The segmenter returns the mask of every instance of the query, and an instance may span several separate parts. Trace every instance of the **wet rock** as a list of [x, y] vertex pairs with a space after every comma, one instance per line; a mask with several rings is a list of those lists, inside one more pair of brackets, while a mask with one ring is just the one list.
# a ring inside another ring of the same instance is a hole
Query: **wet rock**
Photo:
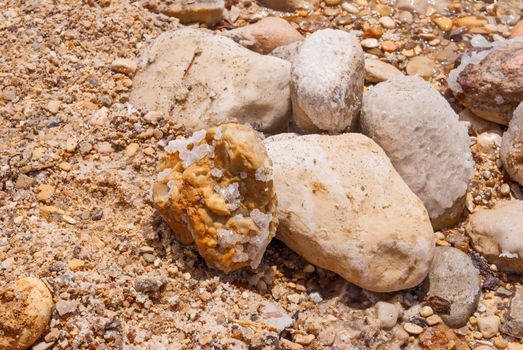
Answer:
[[466, 324], [470, 315], [475, 311], [478, 303], [480, 291], [480, 281], [479, 272], [474, 266], [469, 256], [458, 249], [450, 247], [437, 247], [427, 281], [425, 283], [425, 287], [428, 288], [427, 297], [436, 296], [450, 302], [450, 314], [439, 314], [444, 321], [449, 327], [457, 328]]
[[426, 80], [430, 79], [434, 73], [435, 63], [432, 59], [424, 56], [416, 56], [409, 60], [406, 67], [406, 71], [408, 75], [413, 76], [417, 75], [421, 77]]
[[160, 35], [144, 53], [141, 62], [141, 68], [134, 78], [129, 102], [144, 111], [157, 111], [184, 126], [187, 130], [192, 131], [217, 125], [230, 121], [249, 123], [258, 129], [267, 132], [278, 132], [287, 126], [291, 111], [289, 83], [290, 75], [290, 63], [275, 57], [259, 55], [220, 35], [215, 35], [203, 30], [181, 29], [173, 32], [166, 32]]
[[[370, 88], [365, 94], [361, 118], [362, 130], [383, 148], [399, 173], [412, 190], [424, 203], [435, 228], [440, 228], [458, 222], [463, 209], [465, 193], [473, 171], [473, 162], [469, 146], [470, 141], [465, 127], [459, 123], [458, 117], [445, 99], [428, 83], [417, 77], [396, 77]], [[426, 108], [427, 104], [432, 108]]]
[[28, 277], [20, 279], [13, 283], [0, 288], [0, 349], [5, 350], [24, 350], [29, 348], [41, 335], [50, 321], [53, 303], [51, 293], [43, 282], [36, 278]]
[[281, 11], [294, 11], [300, 9], [313, 10], [319, 6], [319, 0], [258, 0], [262, 5], [269, 8]]
[[282, 18], [274, 17], [266, 17], [258, 22], [243, 27], [220, 33], [238, 42], [243, 46], [262, 54], [267, 54], [273, 51], [275, 48], [291, 44], [291, 43], [303, 40], [303, 36], [288, 22]]
[[224, 124], [222, 126], [197, 132], [190, 138], [171, 141], [165, 148], [166, 153], [160, 163], [158, 178], [153, 187], [153, 201], [162, 216], [171, 227], [182, 243], [187, 244], [195, 242], [200, 253], [209, 265], [225, 272], [229, 272], [246, 266], [257, 267], [261, 260], [266, 247], [275, 233], [278, 222], [275, 213], [276, 197], [273, 185], [271, 163], [264, 146], [256, 131], [246, 126], [235, 124]]
[[170, 1], [158, 0], [147, 0], [144, 4], [145, 7], [152, 11], [161, 13], [170, 16], [178, 18], [182, 24], [187, 24], [196, 22], [211, 25], [222, 20], [224, 8], [225, 8], [223, 0], [174, 0]]
[[507, 131], [503, 135], [501, 144], [500, 155], [504, 168], [512, 179], [523, 186], [523, 103], [520, 103], [519, 107], [515, 110]]
[[422, 14], [426, 13], [429, 5], [435, 8], [442, 13], [448, 12], [448, 4], [447, 0], [397, 0], [396, 6], [398, 9], [412, 12], [416, 12]]
[[308, 261], [321, 267], [336, 272], [349, 281], [365, 289], [381, 292], [405, 289], [419, 284], [427, 274], [434, 248], [434, 239], [426, 211], [421, 202], [409, 189], [396, 172], [385, 154], [373, 141], [362, 135], [349, 133], [336, 136], [282, 134], [271, 137], [264, 141], [274, 165], [274, 178], [278, 199], [278, 217], [281, 223], [276, 237]]
[[523, 272], [523, 219], [523, 201], [517, 200], [505, 202], [500, 202], [492, 209], [482, 209], [472, 214], [466, 228], [467, 232], [471, 239], [473, 247], [492, 264], [505, 271], [512, 272]]
[[493, 47], [463, 55], [461, 59], [461, 64], [454, 70], [450, 72], [448, 80], [449, 86], [458, 100], [476, 115], [487, 120], [502, 124], [507, 125], [511, 118], [514, 110], [523, 99], [523, 39], [513, 39], [511, 40], [495, 42]]
[[503, 324], [502, 332], [518, 338], [523, 338], [523, 286], [517, 286], [511, 301], [507, 321]]
[[298, 128], [302, 131], [308, 133], [323, 131], [338, 133], [348, 129], [360, 111], [364, 80], [364, 63], [363, 52], [355, 36], [340, 30], [325, 29], [316, 32], [305, 39], [292, 63], [291, 78], [291, 96], [294, 119]]
[[365, 81], [372, 83], [377, 83], [388, 80], [394, 77], [403, 75], [403, 73], [394, 66], [388, 63], [375, 59], [365, 59]]

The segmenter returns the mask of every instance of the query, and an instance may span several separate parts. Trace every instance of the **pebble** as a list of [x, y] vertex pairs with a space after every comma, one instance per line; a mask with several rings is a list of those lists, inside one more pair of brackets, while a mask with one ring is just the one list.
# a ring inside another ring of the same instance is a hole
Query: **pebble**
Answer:
[[60, 316], [64, 316], [71, 313], [75, 312], [78, 306], [79, 306], [79, 302], [78, 301], [60, 300], [55, 305], [56, 310]]
[[381, 47], [383, 51], [388, 52], [393, 52], [397, 50], [398, 48], [398, 47], [395, 42], [394, 42], [390, 40], [386, 40], [386, 41], [381, 42]]
[[360, 11], [357, 7], [352, 4], [347, 2], [343, 2], [341, 6], [343, 10], [344, 10], [352, 14], [358, 14]]
[[15, 183], [15, 188], [19, 189], [23, 189], [27, 188], [31, 186], [33, 182], [33, 178], [30, 177], [24, 174], [20, 174], [17, 179]]
[[294, 343], [295, 342], [302, 345], [307, 345], [311, 344], [315, 337], [313, 334], [301, 335], [303, 334], [297, 334], [294, 339]]
[[401, 71], [394, 66], [388, 63], [381, 61], [377, 59], [365, 59], [365, 81], [372, 83], [377, 83], [388, 80], [394, 77], [404, 75]]
[[404, 330], [410, 334], [417, 335], [421, 334], [423, 332], [423, 328], [415, 324], [408, 322], [403, 325]]
[[420, 311], [420, 316], [427, 318], [428, 317], [432, 315], [433, 315], [434, 311], [433, 310], [430, 306], [424, 306]]
[[36, 197], [38, 201], [45, 202], [50, 200], [54, 194], [55, 190], [55, 187], [51, 185], [45, 184], [40, 184], [37, 189], [37, 193]]
[[373, 38], [369, 38], [361, 41], [361, 46], [367, 49], [377, 48], [379, 46], [379, 42], [377, 39]]
[[492, 315], [494, 316], [479, 317], [477, 320], [478, 327], [483, 337], [489, 339], [496, 335], [498, 333], [500, 325], [500, 319], [498, 316]]
[[399, 313], [398, 307], [396, 305], [389, 303], [380, 301], [376, 303], [375, 307], [376, 313], [376, 317], [380, 320], [382, 328], [389, 329], [393, 328], [396, 324], [398, 319]]
[[85, 262], [79, 259], [73, 258], [75, 259], [70, 260], [69, 265], [69, 269], [73, 271], [77, 271], [83, 269], [84, 265], [85, 267]]
[[443, 31], [447, 32], [451, 30], [453, 25], [452, 20], [446, 17], [442, 16], [433, 16], [432, 19], [433, 22]]
[[50, 113], [55, 114], [57, 114], [60, 109], [61, 103], [60, 101], [56, 100], [52, 100], [48, 102], [47, 109]]
[[134, 75], [137, 69], [137, 63], [132, 60], [123, 58], [116, 58], [111, 64], [111, 69], [116, 72], [124, 74], [130, 76]]
[[406, 67], [406, 71], [408, 75], [415, 76], [413, 75], [418, 75], [427, 80], [431, 78], [434, 72], [435, 64], [433, 60], [427, 57], [423, 56], [417, 56], [410, 59]]
[[386, 17], [382, 17], [379, 19], [379, 23], [384, 27], [388, 29], [392, 29], [396, 27], [396, 24], [392, 18], [388, 16], [384, 16]]
[[440, 316], [435, 314], [426, 318], [426, 321], [429, 326], [433, 326], [442, 322], [443, 322]]

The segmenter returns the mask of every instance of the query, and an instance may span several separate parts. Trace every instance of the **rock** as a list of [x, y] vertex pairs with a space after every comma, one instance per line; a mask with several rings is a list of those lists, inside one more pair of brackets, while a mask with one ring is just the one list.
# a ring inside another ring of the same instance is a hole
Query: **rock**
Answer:
[[523, 99], [523, 39], [518, 38], [510, 40], [493, 42], [493, 47], [463, 55], [459, 66], [449, 73], [448, 84], [457, 99], [477, 116], [497, 123], [507, 125], [511, 118], [514, 110]]
[[267, 302], [261, 310], [260, 320], [265, 323], [275, 328], [278, 332], [282, 332], [286, 328], [292, 326], [293, 320], [281, 307], [276, 304], [269, 302]]
[[523, 201], [517, 200], [505, 202], [500, 202], [492, 209], [485, 209], [479, 210], [472, 214], [466, 228], [468, 235], [470, 236], [473, 247], [492, 264], [505, 271], [523, 273], [523, 222], [521, 218], [523, 214]]
[[476, 144], [472, 148], [475, 152], [490, 155], [495, 155], [499, 146], [501, 145], [501, 141], [502, 139], [500, 135], [496, 133], [485, 132], [478, 135], [476, 140]]
[[29, 277], [20, 279], [13, 283], [0, 288], [0, 331], [0, 349], [5, 350], [24, 350], [29, 348], [41, 335], [46, 328], [51, 318], [52, 309], [53, 303], [51, 293], [43, 282], [36, 278]]
[[45, 202], [49, 201], [52, 197], [53, 196], [55, 191], [55, 187], [51, 185], [45, 184], [40, 184], [37, 189], [37, 193], [36, 197], [38, 201]]
[[245, 47], [262, 54], [267, 54], [271, 52], [276, 48], [279, 47], [303, 40], [303, 36], [288, 22], [284, 19], [277, 17], [267, 17], [253, 24], [220, 33], [223, 35], [233, 39], [241, 44]]
[[426, 319], [426, 321], [429, 326], [433, 326], [442, 322], [443, 322], [440, 316], [433, 314], [435, 315], [428, 316]]
[[425, 283], [425, 288], [428, 288], [427, 297], [438, 297], [448, 301], [451, 303], [449, 314], [440, 314], [441, 318], [450, 327], [457, 328], [466, 324], [470, 315], [474, 312], [478, 304], [480, 289], [480, 282], [479, 272], [474, 266], [469, 256], [457, 248], [447, 247], [437, 247], [427, 281]]
[[398, 307], [396, 305], [389, 303], [380, 301], [376, 303], [375, 307], [376, 313], [376, 317], [381, 321], [381, 327], [386, 328], [384, 329], [389, 329], [393, 328], [396, 324], [398, 319], [399, 313]]
[[291, 96], [294, 120], [299, 130], [307, 133], [325, 131], [332, 133], [337, 133], [347, 130], [360, 112], [364, 80], [364, 65], [363, 52], [355, 36], [340, 30], [326, 29], [315, 32], [304, 40], [292, 65], [291, 78]]
[[513, 28], [510, 37], [513, 38], [520, 36], [523, 36], [523, 20], [520, 20]]
[[503, 135], [501, 143], [500, 155], [504, 168], [512, 179], [523, 186], [523, 102], [518, 107], [514, 112], [512, 119], [509, 124], [508, 130]]
[[20, 174], [17, 179], [15, 183], [15, 188], [18, 189], [24, 189], [30, 187], [33, 183], [33, 178], [24, 174]]
[[116, 58], [111, 64], [111, 69], [116, 72], [124, 74], [130, 76], [134, 75], [137, 69], [137, 63], [134, 61], [129, 59], [121, 58]]
[[426, 318], [430, 316], [434, 313], [432, 308], [429, 306], [424, 306], [420, 311], [420, 316]]
[[276, 216], [276, 197], [273, 185], [271, 163], [261, 139], [254, 130], [246, 126], [235, 124], [224, 124], [223, 126], [197, 132], [190, 138], [171, 141], [165, 149], [166, 153], [160, 163], [158, 179], [153, 188], [153, 203], [183, 244], [189, 244], [194, 241], [200, 253], [209, 265], [225, 272], [229, 272], [246, 266], [257, 267], [261, 260], [267, 246], [274, 234], [278, 223]]
[[290, 43], [290, 44], [278, 47], [271, 51], [270, 55], [274, 56], [292, 63], [296, 57], [298, 53], [300, 46], [301, 48], [302, 41], [294, 41], [296, 42]]
[[401, 10], [404, 10], [412, 12], [416, 12], [422, 14], [426, 13], [429, 5], [433, 7], [438, 11], [442, 13], [448, 12], [448, 0], [397, 0], [396, 7]]
[[320, 1], [318, 0], [258, 0], [260, 4], [266, 7], [280, 11], [293, 11], [301, 9], [312, 10], [318, 8]]
[[422, 333], [423, 332], [423, 328], [416, 324], [407, 322], [408, 323], [405, 323], [403, 327], [406, 332], [413, 335], [418, 335]]
[[502, 332], [514, 337], [523, 338], [523, 286], [516, 286], [514, 294], [511, 300], [507, 319], [503, 326]]
[[[423, 202], [436, 229], [450, 225], [458, 221], [463, 210], [465, 193], [472, 175], [474, 165], [469, 147], [470, 142], [466, 128], [458, 122], [458, 117], [445, 99], [431, 85], [420, 78], [403, 76], [394, 78], [370, 88], [365, 94], [361, 117], [362, 130], [383, 148], [399, 173], [412, 190]], [[432, 108], [425, 108], [428, 104]]]
[[280, 134], [264, 140], [273, 163], [275, 187], [278, 194], [278, 205], [277, 212], [280, 223], [277, 238], [312, 264], [336, 272], [349, 281], [365, 289], [381, 292], [402, 290], [418, 285], [427, 274], [434, 248], [434, 239], [426, 211], [421, 202], [409, 189], [396, 172], [385, 154], [373, 141], [362, 135], [349, 133], [336, 136], [326, 135], [314, 135], [300, 136], [293, 134]]
[[447, 326], [443, 324], [439, 324], [436, 326], [427, 328], [424, 333], [420, 335], [419, 340], [424, 350], [448, 350], [450, 344], [454, 350], [470, 350], [470, 349], [466, 342], [460, 337], [451, 329]]
[[361, 45], [363, 48], [370, 49], [376, 48], [379, 46], [379, 42], [377, 39], [373, 38], [368, 38], [361, 41]]
[[490, 339], [498, 333], [500, 325], [500, 318], [495, 315], [491, 315], [493, 316], [478, 317], [477, 320], [478, 327], [480, 331], [484, 338]]
[[55, 307], [57, 312], [58, 312], [59, 316], [64, 316], [71, 313], [75, 312], [79, 305], [79, 302], [74, 300], [71, 301], [67, 300], [61, 300], [56, 303]]
[[403, 73], [394, 66], [388, 63], [375, 59], [365, 59], [365, 81], [371, 83], [377, 83], [388, 80], [394, 77], [403, 75]]
[[130, 103], [145, 111], [156, 111], [183, 125], [190, 132], [232, 121], [242, 123], [249, 123], [259, 130], [266, 132], [278, 132], [287, 127], [291, 111], [289, 83], [290, 75], [290, 63], [272, 56], [263, 56], [242, 47], [230, 39], [204, 31], [187, 28], [161, 34], [142, 56], [141, 68], [133, 80], [133, 88], [130, 95]]
[[48, 102], [47, 106], [47, 110], [52, 114], [56, 114], [59, 112], [61, 103], [59, 100], [52, 100]]
[[411, 58], [407, 64], [406, 69], [407, 74], [413, 76], [418, 75], [424, 79], [427, 80], [431, 78], [433, 74], [435, 66], [435, 62], [431, 59], [427, 57], [423, 56], [418, 56]]
[[165, 14], [165, 15], [178, 18], [182, 24], [188, 24], [197, 22], [212, 25], [220, 22], [223, 18], [223, 12], [225, 8], [224, 0], [173, 0], [169, 1], [161, 0], [148, 0], [144, 3], [144, 7], [154, 12]]
[[480, 134], [485, 132], [497, 134], [501, 136], [502, 135], [502, 131], [499, 125], [495, 123], [485, 120], [474, 115], [473, 113], [466, 109], [465, 109], [459, 113], [459, 119], [464, 125], [473, 130], [476, 134]]

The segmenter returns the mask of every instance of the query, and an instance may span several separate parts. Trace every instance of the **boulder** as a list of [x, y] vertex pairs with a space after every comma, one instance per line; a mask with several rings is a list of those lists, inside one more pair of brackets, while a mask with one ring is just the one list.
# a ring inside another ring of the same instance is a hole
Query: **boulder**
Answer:
[[438, 297], [450, 302], [450, 314], [440, 314], [440, 316], [448, 326], [455, 328], [461, 327], [467, 323], [468, 319], [476, 309], [479, 299], [481, 282], [479, 272], [474, 265], [471, 258], [459, 249], [451, 247], [436, 247], [434, 257], [432, 264], [427, 280], [424, 285], [427, 290], [427, 297]]
[[516, 272], [523, 273], [523, 201], [517, 200], [500, 202], [492, 209], [481, 209], [472, 214], [466, 228], [467, 232], [471, 239], [473, 247], [491, 263], [497, 265], [499, 269], [509, 272]]
[[161, 34], [144, 53], [141, 58], [140, 69], [134, 77], [132, 90], [130, 94], [130, 103], [144, 112], [157, 111], [182, 125], [189, 131], [215, 126], [228, 122], [250, 123], [255, 128], [265, 132], [277, 132], [286, 128], [291, 112], [289, 83], [290, 75], [290, 63], [275, 57], [260, 55], [245, 48], [228, 38], [205, 31], [186, 28]]
[[221, 34], [231, 38], [245, 47], [262, 54], [267, 54], [274, 50], [275, 48], [303, 40], [303, 36], [288, 22], [284, 19], [277, 17], [267, 17], [255, 23], [247, 25], [246, 26], [223, 32]]
[[523, 101], [514, 112], [512, 119], [510, 122], [508, 129], [503, 135], [501, 143], [500, 155], [504, 168], [513, 180], [523, 186]]
[[258, 0], [260, 4], [264, 6], [275, 10], [282, 11], [293, 11], [303, 9], [308, 10], [312, 10], [316, 9], [319, 5], [320, 1], [318, 0]]
[[278, 194], [277, 216], [281, 222], [276, 237], [308, 261], [318, 266], [337, 273], [347, 280], [363, 288], [378, 292], [396, 291], [416, 286], [424, 279], [428, 272], [434, 249], [434, 236], [426, 210], [420, 200], [414, 195], [395, 170], [382, 149], [366, 136], [359, 134], [346, 133], [341, 135], [311, 135], [281, 134], [268, 138], [264, 141], [273, 164], [275, 189]]
[[448, 84], [457, 99], [477, 116], [497, 123], [507, 125], [511, 118], [514, 110], [523, 99], [523, 38], [517, 38], [510, 40], [494, 42], [491, 47], [486, 48], [481, 51], [473, 51], [462, 56], [460, 65], [449, 73]]
[[166, 146], [166, 153], [160, 163], [158, 177], [152, 191], [152, 198], [155, 206], [182, 243], [189, 244], [194, 241], [200, 253], [209, 266], [227, 272], [248, 266], [256, 268], [260, 262], [268, 244], [275, 233], [278, 222], [276, 215], [276, 196], [273, 185], [271, 163], [266, 150], [259, 136], [252, 128], [237, 124], [225, 124], [221, 126], [196, 132], [189, 138], [183, 138], [172, 141]]
[[146, 8], [154, 12], [163, 14], [169, 16], [178, 18], [182, 24], [196, 23], [203, 23], [209, 25], [215, 24], [223, 19], [223, 12], [225, 8], [224, 0], [172, 0], [168, 1], [164, 0], [146, 0], [143, 5]]
[[363, 51], [356, 37], [351, 34], [340, 30], [325, 29], [317, 31], [305, 39], [292, 63], [291, 78], [291, 96], [294, 120], [298, 128], [305, 133], [313, 133], [323, 131], [331, 133], [340, 133], [350, 128], [360, 111], [364, 80], [364, 60]]
[[51, 294], [47, 287], [40, 279], [30, 277], [20, 279], [15, 282], [0, 288], [0, 349], [5, 350], [24, 350], [29, 348], [41, 335], [46, 328], [51, 318], [53, 302]]
[[466, 128], [458, 121], [458, 117], [446, 100], [428, 83], [418, 77], [403, 76], [394, 78], [370, 88], [364, 95], [361, 119], [362, 130], [383, 148], [399, 173], [415, 194], [422, 200], [428, 211], [433, 225], [436, 229], [457, 223], [464, 207], [465, 193], [473, 173], [474, 165], [469, 147], [470, 141]]

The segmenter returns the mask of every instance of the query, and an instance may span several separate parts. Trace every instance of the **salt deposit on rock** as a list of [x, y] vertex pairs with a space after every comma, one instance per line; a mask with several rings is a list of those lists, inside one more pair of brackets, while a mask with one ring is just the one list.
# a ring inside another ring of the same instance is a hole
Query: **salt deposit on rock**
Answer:
[[206, 31], [185, 28], [161, 34], [144, 53], [141, 59], [140, 69], [133, 80], [133, 88], [130, 95], [130, 102], [144, 112], [151, 111], [159, 112], [184, 126], [187, 130], [192, 131], [218, 125], [230, 121], [250, 124], [257, 129], [267, 132], [279, 132], [287, 126], [291, 111], [289, 83], [290, 75], [290, 66], [289, 62], [270, 56], [263, 56], [244, 48], [230, 39]]
[[523, 103], [521, 103], [516, 110], [515, 110], [507, 131], [503, 135], [501, 144], [500, 155], [504, 168], [513, 180], [523, 186]]
[[317, 8], [319, 5], [320, 0], [258, 0], [261, 4], [272, 9], [283, 11], [294, 11], [300, 9], [304, 9], [311, 10]]
[[223, 35], [231, 38], [238, 42], [243, 46], [262, 54], [268, 54], [276, 48], [282, 46], [290, 44], [294, 42], [303, 40], [303, 36], [288, 22], [282, 18], [274, 17], [267, 17], [253, 24], [220, 33]]
[[277, 211], [280, 224], [277, 237], [308, 261], [321, 267], [336, 272], [349, 281], [363, 288], [380, 292], [395, 291], [412, 287], [420, 283], [427, 274], [434, 250], [434, 239], [428, 216], [422, 203], [411, 191], [394, 169], [384, 152], [371, 140], [363, 135], [349, 133], [336, 136], [282, 134], [271, 137], [265, 140], [269, 155], [273, 162], [275, 187], [278, 194], [278, 206]]
[[467, 226], [467, 232], [472, 240], [472, 244], [477, 251], [481, 254], [491, 263], [496, 264], [501, 270], [512, 272], [523, 272], [523, 201], [515, 200], [507, 202], [500, 202], [492, 209], [487, 209], [479, 210], [472, 215]]
[[475, 114], [487, 120], [506, 125], [510, 121], [513, 111], [523, 99], [523, 39], [517, 38], [511, 40], [494, 42], [491, 47], [478, 52], [475, 51], [462, 56], [460, 65], [449, 74], [448, 82], [449, 86], [458, 100]]
[[296, 124], [301, 131], [309, 133], [323, 131], [337, 133], [347, 130], [360, 111], [364, 80], [364, 63], [363, 52], [357, 39], [353, 35], [339, 30], [325, 29], [316, 32], [305, 39], [292, 63], [291, 80], [291, 94], [293, 113]]
[[469, 146], [470, 141], [465, 127], [458, 122], [458, 117], [448, 103], [431, 85], [420, 78], [403, 76], [394, 78], [370, 88], [364, 97], [361, 119], [362, 130], [383, 148], [399, 173], [412, 190], [425, 204], [434, 227], [439, 228], [455, 223], [460, 217], [464, 204], [464, 196], [473, 172], [473, 162]]
[[52, 307], [53, 303], [51, 294], [46, 286], [41, 280], [31, 277], [19, 279], [19, 280], [0, 289], [0, 349], [5, 350], [24, 350], [29, 348], [40, 336], [47, 326], [51, 318]]
[[228, 272], [247, 266], [258, 267], [266, 247], [275, 233], [278, 221], [275, 214], [276, 198], [273, 186], [271, 164], [264, 146], [256, 132], [249, 127], [236, 124], [226, 124], [219, 127], [198, 131], [189, 138], [171, 141], [165, 148], [166, 153], [160, 164], [158, 178], [153, 187], [153, 201], [162, 216], [169, 224], [182, 243], [187, 244], [195, 242], [200, 253], [210, 266]]
[[460, 327], [466, 324], [470, 315], [475, 311], [478, 304], [481, 283], [479, 272], [473, 264], [471, 258], [466, 254], [460, 250], [452, 247], [437, 247], [426, 284], [428, 288], [427, 296], [432, 297], [438, 297], [444, 299], [450, 303], [450, 314], [439, 314], [446, 324], [455, 328]]

